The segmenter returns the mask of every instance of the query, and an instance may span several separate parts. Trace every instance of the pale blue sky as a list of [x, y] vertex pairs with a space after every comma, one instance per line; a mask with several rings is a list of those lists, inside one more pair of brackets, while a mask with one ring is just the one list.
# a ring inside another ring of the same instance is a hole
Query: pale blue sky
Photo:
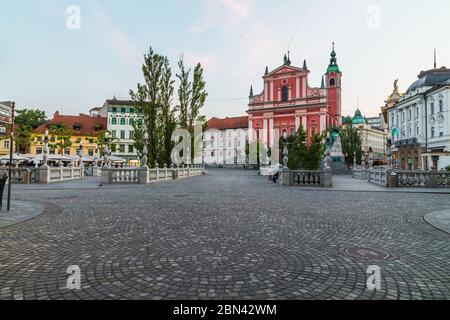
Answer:
[[[0, 21], [0, 100], [16, 100], [18, 107], [39, 107], [51, 114], [57, 110], [70, 114], [85, 112], [115, 95], [120, 98], [127, 98], [129, 89], [135, 88], [137, 82], [142, 81], [141, 69], [142, 57], [149, 46], [170, 58], [175, 72], [177, 59], [182, 52], [186, 61], [192, 65], [197, 62], [204, 64], [209, 97], [203, 112], [208, 116], [233, 116], [244, 115], [247, 108], [249, 88], [252, 83], [256, 93], [262, 90], [262, 76], [266, 65], [273, 69], [279, 66], [286, 51], [290, 49], [292, 64], [301, 66], [306, 57], [311, 72], [310, 85], [318, 86], [329, 61], [331, 42], [335, 41], [339, 64], [343, 73], [343, 104], [344, 114], [355, 112], [357, 97], [364, 115], [375, 115], [391, 90], [394, 79], [399, 78], [400, 90], [406, 90], [420, 71], [433, 67], [433, 48], [438, 49], [438, 65], [450, 66], [450, 4], [448, 0], [413, 1], [363, 0], [185, 0], [149, 1], [27, 0], [9, 1], [1, 0]], [[81, 8], [81, 30], [70, 30], [66, 27], [67, 7], [73, 4]], [[372, 14], [374, 4], [380, 11], [379, 28], [369, 28], [368, 22], [378, 21]]]

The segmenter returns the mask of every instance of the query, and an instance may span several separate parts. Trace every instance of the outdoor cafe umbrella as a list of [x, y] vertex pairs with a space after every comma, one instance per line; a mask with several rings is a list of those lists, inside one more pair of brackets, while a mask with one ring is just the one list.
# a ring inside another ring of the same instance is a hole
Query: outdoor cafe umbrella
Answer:
[[[12, 159], [14, 161], [29, 161], [31, 160], [23, 155], [16, 153], [14, 153]], [[4, 161], [9, 162], [10, 158], [10, 155], [5, 155], [0, 157], [0, 161]]]
[[[57, 155], [49, 155], [48, 157], [48, 161], [67, 161], [65, 162], [73, 161], [73, 159], [69, 157], [65, 156]], [[33, 164], [34, 163], [38, 163], [43, 161], [43, 154], [41, 154], [36, 156], [32, 159]]]

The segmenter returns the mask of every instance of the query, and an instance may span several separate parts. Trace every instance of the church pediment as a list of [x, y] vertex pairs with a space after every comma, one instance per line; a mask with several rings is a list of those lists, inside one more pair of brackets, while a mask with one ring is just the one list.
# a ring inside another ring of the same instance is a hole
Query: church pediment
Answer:
[[268, 74], [263, 77], [265, 78], [272, 77], [280, 75], [284, 75], [290, 73], [306, 73], [307, 71], [301, 68], [299, 68], [291, 66], [283, 65], [274, 70]]

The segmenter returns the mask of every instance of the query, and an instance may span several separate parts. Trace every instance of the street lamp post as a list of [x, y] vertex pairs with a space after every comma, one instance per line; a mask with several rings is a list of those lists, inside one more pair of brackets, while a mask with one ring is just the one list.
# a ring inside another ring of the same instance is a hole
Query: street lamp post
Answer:
[[202, 154], [202, 168], [206, 167], [205, 166], [205, 159], [204, 161], [205, 157], [205, 150], [203, 147]]
[[141, 165], [142, 168], [148, 167], [147, 163], [148, 159], [147, 154], [148, 154], [148, 150], [147, 146], [148, 142], [148, 134], [147, 131], [144, 135], [144, 146], [142, 154]]
[[49, 141], [49, 131], [47, 130], [45, 130], [44, 140], [43, 157], [43, 163], [42, 167], [45, 168], [49, 167], [48, 166], [48, 157], [49, 149], [48, 145]]
[[389, 135], [387, 141], [387, 148], [386, 153], [387, 157], [388, 167], [390, 169], [392, 169], [393, 162], [392, 159], [392, 139], [391, 135]]
[[83, 142], [84, 141], [80, 140], [79, 147], [79, 164], [80, 168], [83, 168]]
[[104, 137], [104, 141], [103, 156], [104, 162], [103, 166], [104, 168], [108, 168], [109, 156], [110, 151], [109, 150], [109, 136], [107, 132], [106, 132]]
[[369, 169], [372, 169], [373, 167], [374, 160], [373, 149], [371, 145], [369, 145], [368, 155]]
[[[10, 141], [10, 155], [8, 171], [8, 177], [9, 181], [8, 186], [7, 207], [7, 211], [10, 211], [11, 199], [11, 195], [12, 175], [12, 165], [13, 157], [14, 139], [15, 123], [14, 119], [15, 115], [15, 102], [12, 102], [11, 107], [11, 123], [12, 127]], [[0, 199], [1, 202], [3, 200], [1, 199]]]
[[331, 137], [329, 132], [326, 139], [326, 148], [324, 156], [324, 170], [331, 170], [331, 166], [333, 159], [332, 161], [331, 154]]
[[284, 129], [283, 134], [283, 169], [289, 169], [288, 166], [288, 140], [287, 131], [285, 130]]

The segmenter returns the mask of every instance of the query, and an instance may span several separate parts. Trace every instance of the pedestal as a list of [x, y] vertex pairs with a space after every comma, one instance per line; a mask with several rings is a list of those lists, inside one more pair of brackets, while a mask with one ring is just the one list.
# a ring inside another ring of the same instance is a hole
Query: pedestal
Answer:
[[37, 171], [37, 175], [38, 179], [37, 179], [39, 184], [48, 184], [50, 181], [50, 173], [48, 165], [44, 165], [36, 169]]
[[287, 169], [282, 169], [281, 174], [281, 184], [284, 186], [289, 186], [291, 184], [290, 179], [290, 171]]
[[110, 168], [107, 166], [103, 166], [101, 170], [101, 180], [102, 184], [109, 184], [111, 183], [110, 178]]
[[148, 184], [149, 180], [149, 172], [148, 167], [142, 167], [138, 168], [138, 183], [141, 184]]
[[323, 172], [322, 186], [326, 188], [331, 188], [332, 186], [332, 180], [333, 172], [331, 168], [327, 169], [324, 169]]

